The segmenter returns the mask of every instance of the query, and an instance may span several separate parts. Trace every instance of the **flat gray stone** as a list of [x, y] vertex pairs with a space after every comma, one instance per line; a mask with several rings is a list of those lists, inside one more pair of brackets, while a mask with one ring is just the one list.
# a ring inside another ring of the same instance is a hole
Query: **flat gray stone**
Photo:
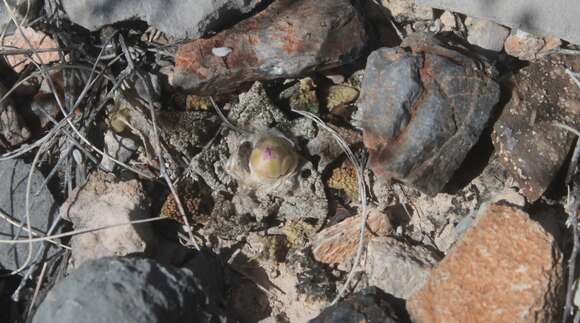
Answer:
[[513, 0], [509, 1], [487, 0], [416, 0], [417, 4], [463, 13], [470, 16], [492, 20], [498, 23], [543, 36], [555, 36], [576, 44], [580, 44], [580, 25], [579, 21], [580, 13], [580, 6], [577, 0], [554, 0], [550, 1], [538, 0]]
[[40, 305], [33, 319], [33, 323], [52, 322], [57, 321], [63, 323], [131, 322], [150, 323], [164, 322], [168, 323], [177, 322], [220, 322], [224, 321], [212, 299], [206, 294], [199, 279], [190, 270], [161, 265], [153, 260], [140, 258], [107, 257], [87, 262], [69, 276], [56, 284]]
[[92, 31], [97, 30], [106, 25], [128, 20], [142, 20], [161, 31], [169, 35], [180, 38], [196, 38], [211, 30], [219, 28], [226, 24], [231, 24], [256, 7], [260, 0], [129, 0], [118, 1], [102, 0], [62, 0], [62, 6], [72, 22], [76, 23]]
[[[19, 221], [25, 223], [25, 201], [27, 181], [31, 166], [20, 160], [14, 159], [15, 160], [0, 161], [0, 209], [1, 212]], [[53, 197], [46, 187], [41, 190], [39, 195], [35, 195], [45, 178], [40, 172], [34, 171], [32, 176], [30, 206], [30, 217], [32, 227], [44, 232], [48, 230], [50, 224], [54, 218], [57, 209]], [[0, 244], [0, 270], [14, 270], [23, 265], [27, 257], [29, 244], [15, 244], [17, 245]], [[23, 229], [19, 232], [17, 228], [3, 219], [0, 219], [0, 236], [4, 239], [14, 239], [17, 235], [21, 239], [28, 239], [28, 233]], [[39, 242], [32, 245], [33, 258], [38, 253], [40, 246]]]
[[402, 242], [390, 237], [372, 239], [368, 246], [368, 259], [365, 270], [368, 276], [369, 285], [378, 287], [385, 292], [406, 300], [427, 281], [431, 268], [437, 264], [440, 259], [435, 253], [425, 247], [419, 245], [415, 246]]
[[468, 35], [467, 40], [473, 45], [475, 45], [485, 50], [496, 52], [501, 52], [504, 46], [504, 42], [510, 33], [509, 29], [505, 27], [488, 20], [468, 17], [465, 21], [465, 24], [468, 30]]

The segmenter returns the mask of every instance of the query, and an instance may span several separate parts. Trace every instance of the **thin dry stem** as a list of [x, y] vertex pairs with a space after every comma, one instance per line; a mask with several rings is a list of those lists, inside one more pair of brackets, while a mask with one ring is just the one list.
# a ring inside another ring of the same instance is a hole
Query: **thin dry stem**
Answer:
[[361, 213], [362, 221], [361, 221], [358, 247], [352, 263], [352, 267], [349, 272], [346, 281], [331, 304], [337, 303], [344, 295], [348, 289], [361, 259], [364, 248], [364, 241], [368, 217], [367, 206], [367, 194], [364, 173], [365, 166], [360, 163], [350, 148], [348, 144], [335, 130], [328, 126], [317, 116], [309, 112], [297, 110], [291, 110], [315, 122], [316, 124], [330, 133], [341, 147], [355, 168], [357, 175], [357, 183], [360, 197]]

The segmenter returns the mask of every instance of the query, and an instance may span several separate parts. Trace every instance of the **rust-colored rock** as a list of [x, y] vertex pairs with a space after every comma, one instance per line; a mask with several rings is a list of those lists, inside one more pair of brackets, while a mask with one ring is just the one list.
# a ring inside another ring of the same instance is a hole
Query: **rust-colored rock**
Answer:
[[[17, 32], [4, 38], [2, 45], [10, 48], [27, 50], [30, 49], [27, 39], [31, 43], [34, 49], [58, 49], [59, 47], [57, 43], [47, 35], [28, 27], [22, 29], [23, 33]], [[22, 71], [30, 62], [24, 54], [17, 54], [15, 55], [5, 55], [7, 63], [18, 73]], [[38, 64], [42, 63], [45, 64], [58, 61], [60, 60], [59, 52], [57, 50], [32, 54], [31, 59]], [[22, 34], [26, 37], [25, 39]]]
[[[356, 250], [359, 242], [361, 217], [355, 216], [347, 219], [337, 224], [323, 230], [316, 235], [312, 244], [314, 258], [318, 261], [329, 264], [345, 264], [350, 261]], [[391, 225], [389, 220], [386, 215], [376, 209], [370, 209], [367, 222], [366, 239], [387, 234], [391, 229]]]
[[[258, 80], [266, 80], [280, 78], [294, 78], [318, 70], [328, 69], [348, 63], [359, 57], [365, 47], [366, 35], [361, 15], [349, 0], [276, 0], [262, 12], [226, 30], [206, 39], [198, 39], [180, 46], [177, 51], [175, 71], [171, 76], [171, 84], [198, 94], [211, 94], [236, 90], [242, 84]], [[224, 55], [216, 55], [216, 49], [223, 49]]]
[[510, 101], [504, 108], [500, 117], [494, 126], [494, 131], [492, 138], [502, 164], [516, 181], [524, 194], [529, 201], [535, 201], [543, 194], [564, 163], [573, 143], [573, 135], [567, 131], [556, 126], [557, 122], [576, 129], [580, 129], [580, 92], [566, 72], [567, 67], [575, 71], [580, 70], [580, 58], [576, 55], [552, 55], [546, 60], [540, 60], [519, 71], [512, 81], [513, 88]]
[[536, 222], [532, 221], [526, 213], [514, 207], [495, 204], [485, 209], [476, 222], [465, 234], [462, 239], [440, 264], [432, 270], [430, 277], [426, 284], [408, 300], [407, 307], [414, 323], [458, 322], [512, 323], [521, 322], [554, 322], [561, 310], [562, 282], [562, 255], [554, 239]]
[[482, 70], [482, 63], [446, 46], [440, 41], [427, 34], [416, 33], [404, 40], [401, 48], [382, 48], [372, 53], [368, 58], [359, 106], [362, 110], [362, 122], [364, 142], [370, 153], [370, 166], [374, 173], [384, 179], [396, 178], [432, 196], [441, 191], [479, 137], [486, 125], [493, 109], [499, 100], [499, 85]]

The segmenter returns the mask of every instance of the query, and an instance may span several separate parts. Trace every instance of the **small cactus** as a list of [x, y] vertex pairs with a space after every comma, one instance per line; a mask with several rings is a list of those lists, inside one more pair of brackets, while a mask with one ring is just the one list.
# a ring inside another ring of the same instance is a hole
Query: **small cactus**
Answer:
[[120, 133], [124, 132], [126, 128], [130, 118], [130, 113], [129, 109], [125, 108], [121, 108], [123, 109], [119, 109], [112, 114], [110, 118], [110, 126], [115, 132], [120, 134]]
[[255, 143], [249, 159], [249, 166], [251, 174], [257, 179], [265, 182], [275, 181], [283, 177], [292, 173], [295, 169], [298, 163], [298, 157], [291, 142], [283, 137], [269, 134], [258, 138]]

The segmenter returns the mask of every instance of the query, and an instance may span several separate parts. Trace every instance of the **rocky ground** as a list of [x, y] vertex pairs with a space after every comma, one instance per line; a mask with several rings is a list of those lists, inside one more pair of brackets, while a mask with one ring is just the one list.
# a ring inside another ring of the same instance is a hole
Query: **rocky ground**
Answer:
[[399, 322], [579, 322], [580, 293], [577, 289], [578, 209], [580, 198], [580, 54], [579, 5], [567, 0], [497, 2], [454, 0], [89, 0], [6, 0], [0, 7], [0, 226], [0, 322]]

